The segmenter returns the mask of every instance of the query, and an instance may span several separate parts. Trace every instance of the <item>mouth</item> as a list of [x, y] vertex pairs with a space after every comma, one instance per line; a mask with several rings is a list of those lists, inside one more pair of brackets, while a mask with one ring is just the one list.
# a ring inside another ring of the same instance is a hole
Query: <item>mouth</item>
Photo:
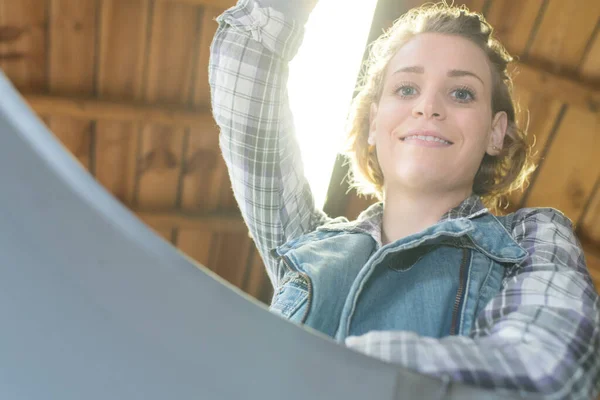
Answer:
[[432, 145], [444, 145], [448, 146], [454, 144], [454, 143], [443, 136], [437, 132], [433, 131], [411, 131], [398, 139], [404, 142], [411, 142], [417, 144], [421, 143], [422, 144], [428, 143]]

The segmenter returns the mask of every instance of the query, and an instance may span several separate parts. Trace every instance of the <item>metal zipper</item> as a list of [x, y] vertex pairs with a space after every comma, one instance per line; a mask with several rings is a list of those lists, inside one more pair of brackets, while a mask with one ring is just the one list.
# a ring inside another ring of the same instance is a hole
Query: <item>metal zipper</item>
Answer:
[[453, 309], [453, 313], [451, 326], [450, 331], [450, 335], [456, 335], [458, 322], [459, 307], [465, 290], [465, 280], [468, 252], [467, 248], [463, 248], [463, 255], [461, 264], [460, 269], [459, 281], [459, 285]]
[[308, 313], [310, 309], [312, 300], [312, 282], [308, 276], [308, 275], [303, 272], [299, 271], [291, 266], [286, 256], [281, 257], [288, 270], [295, 271], [304, 277], [306, 283], [308, 288], [307, 303], [305, 312], [302, 318], [300, 324], [304, 324], [308, 316]]

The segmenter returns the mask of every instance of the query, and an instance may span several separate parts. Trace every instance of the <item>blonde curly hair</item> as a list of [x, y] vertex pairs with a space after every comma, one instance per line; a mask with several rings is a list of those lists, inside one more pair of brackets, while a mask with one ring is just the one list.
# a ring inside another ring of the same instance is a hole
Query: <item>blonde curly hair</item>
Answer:
[[361, 71], [358, 92], [351, 105], [348, 122], [345, 154], [351, 163], [351, 185], [357, 189], [359, 195], [375, 195], [379, 200], [383, 199], [384, 177], [374, 150], [367, 142], [369, 131], [369, 118], [371, 103], [379, 103], [387, 67], [390, 61], [400, 48], [412, 38], [421, 33], [439, 33], [463, 37], [473, 42], [485, 52], [491, 65], [493, 85], [491, 102], [492, 116], [503, 110], [507, 114], [508, 125], [501, 153], [495, 157], [485, 154], [474, 179], [473, 192], [481, 197], [485, 205], [495, 212], [502, 206], [502, 199], [509, 193], [526, 185], [529, 176], [535, 168], [532, 157], [531, 148], [526, 139], [527, 135], [526, 130], [519, 127], [516, 121], [516, 104], [513, 98], [513, 87], [512, 80], [507, 68], [513, 60], [501, 43], [493, 35], [493, 29], [480, 14], [469, 11], [465, 6], [457, 7], [442, 3], [424, 5], [411, 10], [398, 19], [388, 30], [370, 45], [369, 56]]

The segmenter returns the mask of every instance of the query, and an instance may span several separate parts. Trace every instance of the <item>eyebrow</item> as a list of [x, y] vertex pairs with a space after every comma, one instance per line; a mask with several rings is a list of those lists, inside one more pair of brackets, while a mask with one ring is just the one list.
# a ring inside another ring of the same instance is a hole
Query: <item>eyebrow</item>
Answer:
[[[469, 71], [463, 70], [451, 69], [453, 70], [448, 71], [447, 76], [450, 77], [459, 77], [470, 76], [475, 78], [479, 80], [485, 86], [484, 82], [479, 76], [474, 73]], [[399, 69], [394, 72], [394, 74], [399, 73], [415, 73], [424, 74], [424, 67], [420, 66], [408, 66]]]

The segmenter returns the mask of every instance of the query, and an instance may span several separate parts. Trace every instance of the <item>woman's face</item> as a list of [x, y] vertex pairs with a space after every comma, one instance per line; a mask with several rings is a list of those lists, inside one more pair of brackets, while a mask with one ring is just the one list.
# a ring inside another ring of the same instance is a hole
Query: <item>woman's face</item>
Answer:
[[384, 189], [385, 193], [396, 188], [442, 192], [462, 190], [470, 194], [474, 178], [485, 153], [497, 155], [502, 144], [507, 124], [506, 112], [502, 112], [492, 115], [491, 106], [492, 82], [491, 71], [485, 53], [472, 42], [462, 37], [432, 33], [424, 33], [416, 36], [406, 43], [390, 61], [385, 77], [380, 101], [371, 107], [369, 140], [376, 145], [378, 160], [384, 176]]

